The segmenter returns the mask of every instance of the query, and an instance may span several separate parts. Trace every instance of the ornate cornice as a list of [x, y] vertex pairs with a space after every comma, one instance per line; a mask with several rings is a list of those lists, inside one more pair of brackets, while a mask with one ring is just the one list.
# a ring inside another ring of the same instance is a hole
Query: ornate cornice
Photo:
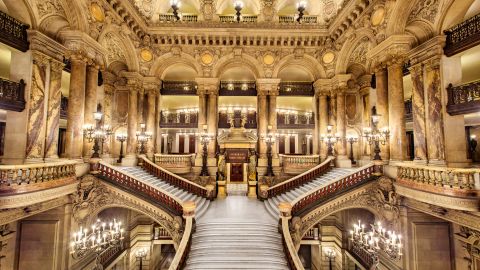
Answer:
[[414, 37], [407, 35], [392, 35], [372, 49], [368, 51], [367, 56], [368, 59], [372, 59], [372, 67], [384, 64], [389, 61], [395, 61], [399, 58], [405, 57], [405, 55], [409, 52], [415, 41]]
[[105, 66], [105, 55], [107, 54], [107, 50], [100, 44], [95, 40], [87, 34], [79, 31], [69, 30], [64, 30], [59, 33], [60, 39], [63, 43], [65, 47], [72, 55], [77, 53], [81, 54], [95, 62], [95, 63], [101, 67]]
[[44, 200], [38, 203], [30, 204], [26, 207], [22, 207], [0, 211], [0, 225], [6, 224], [29, 217], [58, 207], [66, 204], [70, 202], [69, 196], [64, 196], [62, 197], [58, 197], [54, 199], [48, 200]]
[[408, 53], [408, 57], [410, 60], [411, 65], [415, 65], [431, 59], [440, 59], [443, 54], [444, 54], [443, 49], [445, 45], [446, 41], [446, 36], [436, 36], [409, 51]]
[[277, 78], [261, 78], [256, 80], [257, 92], [258, 95], [278, 95], [279, 93], [279, 85], [281, 81], [281, 79]]
[[36, 51], [40, 52], [53, 59], [60, 62], [63, 62], [63, 56], [65, 53], [66, 49], [63, 45], [52, 39], [47, 36], [39, 31], [35, 30], [27, 30], [29, 42], [30, 42], [30, 49]]

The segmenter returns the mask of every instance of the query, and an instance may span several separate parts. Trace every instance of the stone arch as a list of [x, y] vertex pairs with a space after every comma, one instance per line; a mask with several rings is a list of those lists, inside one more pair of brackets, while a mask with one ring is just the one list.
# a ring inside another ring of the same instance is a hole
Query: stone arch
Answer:
[[56, 39], [59, 32], [64, 29], [79, 30], [87, 33], [88, 25], [86, 14], [83, 10], [88, 10], [84, 1], [72, 1], [60, 0], [44, 1], [36, 0], [35, 13], [37, 17], [37, 25], [36, 29], [38, 29], [50, 36], [51, 38]]
[[305, 55], [299, 58], [292, 54], [284, 57], [277, 63], [273, 70], [272, 77], [277, 78], [281, 70], [288, 66], [294, 65], [299, 66], [308, 71], [313, 76], [313, 82], [321, 78], [326, 78], [326, 73], [322, 65], [313, 57], [309, 55]]
[[233, 67], [246, 67], [254, 74], [255, 78], [261, 78], [265, 77], [264, 70], [261, 68], [263, 65], [253, 57], [243, 53], [240, 57], [233, 54], [235, 53], [231, 53], [221, 58], [217, 61], [213, 67], [212, 72], [212, 77], [219, 77], [223, 71]]
[[443, 13], [440, 16], [438, 22], [436, 31], [440, 33], [465, 20], [465, 15], [466, 15], [470, 7], [474, 4], [476, 0], [467, 0], [457, 1], [449, 0], [450, 3]]
[[[134, 45], [129, 39], [121, 36], [119, 27], [114, 25], [108, 25], [102, 32], [98, 38], [98, 42], [103, 45], [108, 54], [103, 56], [106, 67], [113, 63], [117, 61], [124, 62], [127, 67], [128, 67], [128, 71], [139, 71], [139, 63]], [[105, 45], [109, 42], [117, 43], [116, 46], [111, 46]], [[119, 47], [120, 49], [119, 53], [114, 50]], [[117, 57], [115, 58], [115, 54]]]
[[6, 8], [8, 12], [7, 13], [11, 16], [25, 23], [30, 25], [31, 29], [37, 29], [37, 24], [38, 22], [32, 7], [30, 1], [26, 0], [1, 0]]
[[193, 69], [198, 75], [202, 75], [202, 68], [200, 64], [189, 54], [181, 52], [179, 56], [171, 52], [158, 57], [155, 61], [150, 69], [149, 76], [157, 76], [163, 78], [167, 69], [174, 65], [180, 64], [185, 65]]
[[[336, 74], [342, 74], [346, 73], [348, 68], [352, 63], [351, 59], [353, 54], [359, 49], [359, 45], [366, 43], [367, 45], [367, 49], [371, 49], [377, 45], [375, 37], [373, 32], [369, 29], [364, 28], [364, 29], [358, 31], [354, 39], [350, 42], [345, 42], [339, 54], [338, 58], [336, 62], [337, 63], [336, 68]], [[363, 63], [357, 63], [365, 66], [363, 67], [368, 67], [369, 58]], [[353, 62], [359, 62], [358, 61]]]

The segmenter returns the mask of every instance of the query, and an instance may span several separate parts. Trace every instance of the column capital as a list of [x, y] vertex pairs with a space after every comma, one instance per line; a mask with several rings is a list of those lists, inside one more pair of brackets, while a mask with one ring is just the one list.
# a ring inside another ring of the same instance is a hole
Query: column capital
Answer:
[[33, 62], [34, 64], [40, 66], [47, 66], [50, 62], [50, 57], [49, 57], [43, 53], [35, 50], [31, 52], [33, 53], [32, 54]]
[[279, 95], [279, 85], [281, 81], [281, 79], [277, 78], [261, 78], [256, 80], [257, 92], [257, 94], [262, 95]]
[[142, 90], [143, 80], [143, 76], [136, 72], [121, 72], [120, 75], [121, 76], [125, 78], [127, 82], [126, 83], [130, 91], [134, 91], [137, 92], [141, 90]]
[[106, 49], [100, 44], [95, 40], [87, 34], [83, 32], [75, 30], [64, 30], [59, 32], [59, 38], [62, 42], [67, 50], [75, 52], [80, 52], [87, 57], [96, 63], [101, 67], [105, 66], [104, 57], [107, 53]]
[[367, 53], [367, 59], [372, 59], [372, 67], [382, 66], [389, 61], [392, 63], [389, 64], [394, 64], [399, 62], [392, 62], [391, 61], [399, 57], [405, 57], [410, 50], [415, 41], [415, 37], [408, 35], [392, 35], [372, 49]]
[[220, 82], [219, 78], [203, 77], [199, 77], [194, 79], [197, 84], [197, 94], [213, 94], [217, 95], [219, 90]]
[[108, 71], [103, 71], [102, 73], [104, 85], [112, 86], [112, 88], [117, 80], [117, 76], [114, 74]]
[[444, 53], [443, 49], [445, 45], [446, 41], [446, 36], [442, 35], [434, 37], [418, 46], [412, 49], [408, 54], [409, 59], [411, 64], [414, 65], [422, 63], [431, 59], [440, 59]]
[[156, 77], [145, 77], [143, 80], [143, 88], [149, 93], [152, 91], [158, 93], [159, 93], [160, 90], [161, 80]]
[[30, 42], [30, 49], [33, 50], [38, 51], [60, 62], [63, 62], [63, 55], [65, 55], [66, 49], [63, 45], [52, 39], [39, 31], [35, 30], [27, 30], [29, 42]]
[[50, 66], [52, 71], [55, 72], [60, 72], [64, 69], [65, 65], [63, 62], [64, 61], [59, 61], [55, 59], [51, 59], [50, 62]]
[[372, 75], [367, 74], [362, 76], [358, 78], [357, 77], [357, 82], [361, 89], [361, 90], [365, 88], [369, 88], [371, 87]]

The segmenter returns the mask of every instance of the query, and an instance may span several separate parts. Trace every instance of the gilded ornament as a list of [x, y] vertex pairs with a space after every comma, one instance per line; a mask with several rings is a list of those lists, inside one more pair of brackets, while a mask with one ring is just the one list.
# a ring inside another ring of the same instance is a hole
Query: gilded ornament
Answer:
[[271, 54], [266, 54], [265, 56], [264, 54], [263, 61], [265, 65], [272, 65], [274, 63], [275, 59], [273, 55]]
[[148, 49], [145, 48], [141, 50], [140, 54], [141, 58], [144, 62], [148, 62], [152, 61], [153, 57], [153, 56], [152, 52]]
[[335, 54], [332, 52], [328, 52], [323, 55], [322, 60], [324, 64], [328, 64], [332, 63], [335, 59]]
[[384, 20], [385, 14], [385, 9], [382, 7], [378, 8], [372, 13], [371, 19], [371, 22], [372, 26], [377, 26], [382, 24]]
[[212, 64], [214, 59], [213, 60], [213, 55], [209, 52], [204, 52], [201, 56], [201, 62], [206, 65], [208, 65]]
[[90, 11], [92, 16], [95, 20], [95, 21], [99, 22], [103, 22], [105, 19], [105, 15], [103, 9], [96, 3], [92, 3], [90, 6]]

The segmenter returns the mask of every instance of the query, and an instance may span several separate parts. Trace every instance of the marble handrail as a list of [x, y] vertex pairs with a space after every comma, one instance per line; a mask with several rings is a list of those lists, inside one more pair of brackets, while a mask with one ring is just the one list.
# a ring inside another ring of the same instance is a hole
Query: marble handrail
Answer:
[[210, 198], [215, 193], [212, 191], [210, 191], [206, 188], [202, 186], [188, 180], [182, 177], [172, 173], [165, 169], [157, 165], [144, 156], [139, 157], [143, 160], [142, 168], [146, 170], [153, 175], [171, 184], [184, 190], [199, 196], [206, 198]]
[[170, 265], [169, 270], [176, 270], [183, 269], [185, 263], [187, 259], [189, 254], [192, 241], [193, 219], [195, 218], [192, 216], [186, 216], [185, 219], [185, 223], [186, 221], [184, 232], [181, 241], [173, 259]]
[[163, 165], [167, 167], [191, 167], [192, 165], [192, 158], [195, 154], [176, 155], [162, 154], [155, 154], [154, 157], [154, 162]]
[[268, 198], [284, 193], [301, 185], [325, 173], [331, 169], [331, 163], [336, 158], [332, 157], [328, 157], [326, 160], [317, 166], [307, 171], [288, 180], [271, 187], [267, 189], [267, 194], [261, 194], [262, 198]]
[[120, 170], [116, 167], [102, 161], [100, 161], [97, 168], [98, 172], [97, 176], [116, 184], [123, 188], [133, 192], [137, 195], [143, 196], [156, 204], [167, 210], [174, 216], [181, 216], [183, 209], [181, 200], [173, 195], [169, 194], [160, 188], [154, 187], [139, 180], [135, 176]]
[[284, 165], [285, 165], [285, 163], [289, 164], [293, 164], [305, 167], [316, 166], [320, 161], [320, 156], [318, 155], [288, 155], [280, 154], [279, 156], [281, 159]]
[[32, 164], [12, 165], [0, 165], [0, 192], [3, 193], [13, 190], [22, 186], [50, 182], [76, 178], [75, 167], [78, 162], [69, 160], [64, 161]]
[[375, 168], [375, 164], [369, 164], [360, 168], [356, 171], [346, 176], [339, 177], [338, 179], [328, 185], [324, 186], [320, 186], [304, 194], [300, 197], [296, 198], [292, 203], [292, 215], [297, 216], [304, 211], [313, 206], [320, 203], [329, 198], [335, 194], [346, 191], [354, 187], [371, 179], [374, 174]]
[[289, 266], [290, 269], [295, 270], [303, 270], [304, 268], [302, 263], [299, 257], [294, 244], [290, 233], [289, 222], [289, 218], [285, 217], [281, 217], [282, 233], [282, 241], [284, 249], [285, 255], [286, 255]]
[[397, 165], [397, 182], [405, 186], [410, 186], [419, 189], [425, 189], [431, 192], [439, 192], [450, 191], [454, 195], [465, 195], [467, 196], [478, 195], [480, 188], [478, 182], [476, 184], [476, 178], [480, 178], [480, 168], [455, 168], [428, 166], [404, 162]]

